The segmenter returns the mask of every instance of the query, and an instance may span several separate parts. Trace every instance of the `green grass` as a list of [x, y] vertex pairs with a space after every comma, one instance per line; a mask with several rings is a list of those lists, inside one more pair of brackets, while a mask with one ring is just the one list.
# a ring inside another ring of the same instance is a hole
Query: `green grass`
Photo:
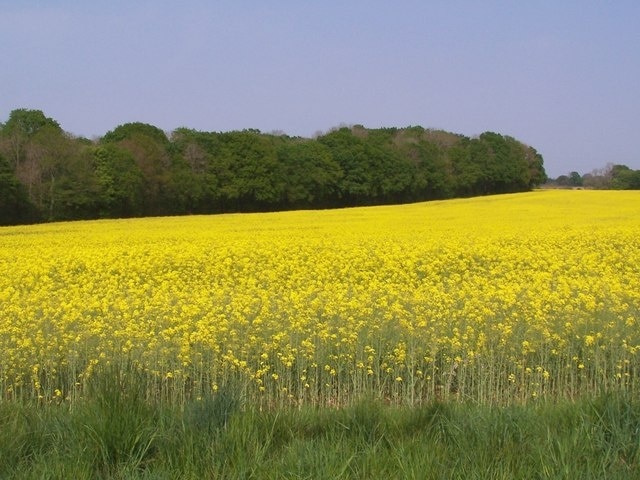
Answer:
[[545, 403], [501, 407], [450, 402], [411, 407], [388, 406], [368, 398], [341, 409], [317, 408], [258, 410], [247, 404], [230, 388], [210, 397], [181, 405], [151, 405], [135, 382], [124, 382], [115, 376], [95, 383], [90, 397], [80, 402], [56, 404], [0, 403], [0, 479], [193, 479], [210, 478], [365, 479], [374, 478], [459, 479], [583, 479], [596, 478], [619, 479], [640, 478], [640, 401], [614, 394], [575, 402]]

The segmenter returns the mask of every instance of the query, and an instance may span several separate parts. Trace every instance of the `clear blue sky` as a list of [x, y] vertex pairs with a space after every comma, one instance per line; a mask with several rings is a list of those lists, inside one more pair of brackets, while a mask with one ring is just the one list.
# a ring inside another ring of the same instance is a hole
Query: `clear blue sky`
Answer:
[[124, 122], [143, 121], [169, 131], [182, 126], [210, 132], [252, 128], [308, 137], [342, 124], [362, 124], [367, 127], [422, 125], [472, 136], [488, 130], [510, 135], [536, 148], [544, 156], [547, 172], [553, 177], [576, 169], [583, 174], [612, 162], [640, 168], [640, 0], [443, 1], [305, 0], [166, 1], [0, 0], [0, 122], [15, 108], [35, 108], [56, 119], [67, 132], [88, 137], [100, 136]]

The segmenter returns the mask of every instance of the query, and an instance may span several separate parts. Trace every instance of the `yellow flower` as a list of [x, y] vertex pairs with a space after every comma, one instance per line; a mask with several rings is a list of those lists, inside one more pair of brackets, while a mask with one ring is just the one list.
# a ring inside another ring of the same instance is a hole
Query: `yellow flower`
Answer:
[[228, 384], [242, 385], [248, 398], [275, 395], [304, 392], [305, 401], [332, 403], [334, 395], [346, 402], [368, 387], [388, 396], [409, 377], [421, 392], [432, 392], [456, 380], [461, 391], [474, 392], [489, 401], [572, 390], [570, 368], [580, 369], [580, 387], [597, 391], [615, 386], [639, 388], [633, 369], [640, 351], [637, 306], [640, 302], [640, 217], [638, 192], [548, 191], [407, 205], [321, 211], [60, 223], [0, 229], [0, 390], [8, 397], [80, 398], [90, 380], [108, 366], [127, 376], [141, 375], [159, 390], [148, 394], [172, 398], [201, 397]]

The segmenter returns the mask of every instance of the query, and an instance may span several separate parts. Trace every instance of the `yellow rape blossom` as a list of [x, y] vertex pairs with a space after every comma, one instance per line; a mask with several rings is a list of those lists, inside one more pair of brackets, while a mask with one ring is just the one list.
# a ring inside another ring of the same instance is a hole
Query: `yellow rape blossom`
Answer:
[[488, 402], [512, 402], [543, 396], [574, 395], [617, 388], [638, 389], [635, 367], [640, 356], [640, 192], [537, 191], [528, 193], [415, 204], [320, 211], [79, 222], [0, 228], [0, 391], [3, 398], [76, 398], [90, 391], [86, 385], [101, 372], [117, 370], [147, 381], [147, 396], [175, 401], [202, 397], [233, 385], [243, 389], [244, 398], [260, 401], [335, 404], [370, 392], [398, 402], [450, 396]]

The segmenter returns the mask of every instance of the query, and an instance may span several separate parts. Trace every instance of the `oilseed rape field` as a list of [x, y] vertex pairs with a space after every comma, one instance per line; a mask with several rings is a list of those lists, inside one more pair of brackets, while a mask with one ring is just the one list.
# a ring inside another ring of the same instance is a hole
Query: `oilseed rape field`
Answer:
[[246, 400], [260, 406], [344, 405], [366, 394], [393, 404], [416, 405], [439, 399], [505, 404], [581, 397], [619, 390], [640, 395], [640, 193], [618, 191], [536, 191], [527, 193], [404, 205], [334, 210], [76, 222], [0, 228], [0, 400], [28, 400], [50, 403], [74, 402], [89, 394], [89, 381], [104, 372], [141, 381], [148, 400], [180, 404], [233, 387]]

